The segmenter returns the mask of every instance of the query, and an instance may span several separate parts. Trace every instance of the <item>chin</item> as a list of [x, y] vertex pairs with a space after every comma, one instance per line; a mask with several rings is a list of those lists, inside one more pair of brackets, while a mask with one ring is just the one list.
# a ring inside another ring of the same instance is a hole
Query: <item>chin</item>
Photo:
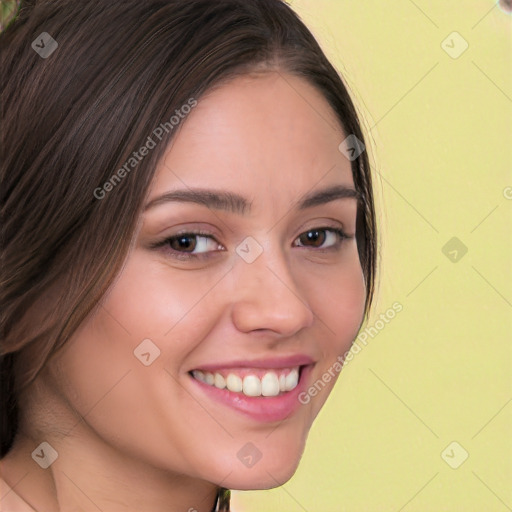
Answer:
[[263, 490], [278, 487], [290, 480], [297, 470], [302, 455], [303, 445], [300, 449], [290, 450], [265, 450], [260, 459], [251, 466], [246, 466], [236, 458], [230, 460], [228, 464], [220, 471], [216, 472], [216, 476], [221, 473], [230, 475], [219, 484], [230, 489], [241, 490]]
[[237, 475], [232, 475], [221, 484], [229, 489], [238, 490], [265, 490], [278, 487], [290, 480], [297, 470], [298, 464], [283, 463], [279, 468], [272, 464], [272, 467], [262, 466], [257, 469], [255, 467], [250, 470], [244, 472]]

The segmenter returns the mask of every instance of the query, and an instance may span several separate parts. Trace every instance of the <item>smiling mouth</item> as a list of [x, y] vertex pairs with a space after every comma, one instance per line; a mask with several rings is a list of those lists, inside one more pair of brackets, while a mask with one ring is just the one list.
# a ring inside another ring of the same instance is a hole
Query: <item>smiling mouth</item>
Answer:
[[196, 369], [189, 373], [194, 379], [212, 387], [222, 390], [227, 389], [228, 391], [249, 397], [274, 397], [286, 394], [295, 389], [298, 384], [303, 366], [294, 366], [294, 367], [275, 369], [252, 368], [232, 368], [228, 370], [219, 370], [214, 372]]
[[287, 358], [289, 360], [262, 360], [250, 362], [230, 363], [226, 365], [215, 365], [198, 368], [188, 372], [190, 379], [194, 385], [193, 389], [197, 390], [203, 398], [208, 398], [257, 422], [273, 423], [291, 419], [303, 405], [299, 398], [300, 393], [304, 391], [311, 379], [312, 370], [316, 363], [309, 358], [300, 356]]

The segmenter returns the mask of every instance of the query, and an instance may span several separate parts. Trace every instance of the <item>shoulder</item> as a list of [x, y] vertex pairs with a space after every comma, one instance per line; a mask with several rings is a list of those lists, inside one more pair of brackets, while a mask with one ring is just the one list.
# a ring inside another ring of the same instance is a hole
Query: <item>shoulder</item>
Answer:
[[0, 476], [0, 512], [37, 512], [33, 508], [20, 497]]

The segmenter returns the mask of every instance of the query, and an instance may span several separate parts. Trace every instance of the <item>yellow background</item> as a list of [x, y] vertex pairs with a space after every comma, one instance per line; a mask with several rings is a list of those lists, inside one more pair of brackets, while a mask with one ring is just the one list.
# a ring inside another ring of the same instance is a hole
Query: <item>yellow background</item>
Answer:
[[[391, 2], [348, 0], [292, 0], [291, 5], [315, 34], [336, 67], [343, 73], [364, 120], [375, 180], [381, 239], [380, 283], [369, 327], [396, 301], [404, 307], [341, 372], [340, 380], [313, 427], [302, 461], [295, 476], [283, 487], [269, 491], [233, 492], [234, 512], [359, 512], [363, 511], [418, 512], [436, 511], [501, 512], [512, 510], [512, 250], [511, 220], [512, 202], [512, 123], [511, 18], [494, 1], [398, 0]], [[448, 448], [445, 457], [457, 462], [465, 449], [469, 457], [455, 470], [440, 455], [454, 440], [462, 447]], [[451, 33], [458, 32], [469, 46], [457, 59], [449, 56], [444, 47], [457, 54], [464, 42]], [[460, 246], [442, 248], [455, 236]], [[462, 256], [461, 243], [468, 249]]]

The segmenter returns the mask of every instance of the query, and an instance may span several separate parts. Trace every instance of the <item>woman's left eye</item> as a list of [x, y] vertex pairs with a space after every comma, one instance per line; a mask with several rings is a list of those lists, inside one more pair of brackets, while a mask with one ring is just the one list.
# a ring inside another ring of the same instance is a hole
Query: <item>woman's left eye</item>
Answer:
[[[207, 258], [211, 252], [223, 251], [224, 247], [216, 241], [213, 235], [207, 233], [191, 232], [183, 232], [167, 238], [153, 245], [153, 248], [165, 248], [170, 255], [176, 259], [185, 260], [203, 258]], [[349, 238], [342, 229], [338, 228], [323, 227], [319, 228], [311, 229], [303, 233], [296, 239], [297, 243], [293, 242], [295, 247], [309, 247], [315, 250], [330, 249], [337, 250], [344, 239]]]
[[300, 235], [297, 239], [301, 242], [302, 246], [311, 247], [316, 249], [337, 248], [342, 241], [348, 237], [341, 228], [332, 228], [325, 227], [321, 228], [317, 228], [309, 230]]

